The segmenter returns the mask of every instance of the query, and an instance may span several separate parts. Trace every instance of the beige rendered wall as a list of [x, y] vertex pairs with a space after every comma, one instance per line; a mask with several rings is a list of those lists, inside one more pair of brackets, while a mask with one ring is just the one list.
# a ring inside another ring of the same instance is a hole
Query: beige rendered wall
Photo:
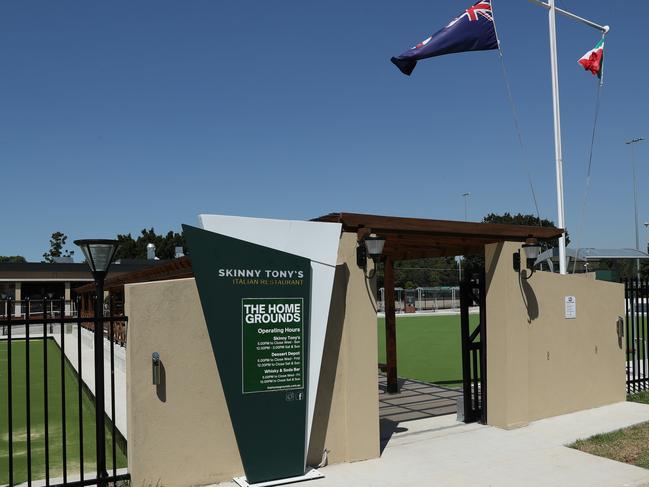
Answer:
[[[134, 486], [162, 484], [167, 487], [196, 485], [214, 483], [241, 473], [242, 469], [217, 370], [194, 279], [178, 280], [126, 285], [125, 290], [126, 313], [129, 318], [127, 346], [127, 386], [128, 462]], [[152, 386], [152, 352], [159, 352], [164, 372], [160, 387]]]
[[[133, 485], [161, 484], [167, 487], [211, 484], [241, 475], [243, 471], [194, 279], [168, 281], [125, 285], [126, 312], [129, 317], [127, 359], [128, 460]], [[376, 373], [377, 353], [376, 314], [373, 300], [361, 270], [355, 264], [356, 234], [342, 234], [313, 427], [308, 458], [310, 464], [319, 464], [326, 448], [330, 464], [379, 457], [378, 389]], [[151, 353], [160, 352], [164, 372], [161, 387], [152, 386]]]
[[[487, 298], [487, 404], [488, 424], [505, 428], [514, 428], [538, 419], [595, 407], [625, 400], [625, 357], [624, 342], [618, 338], [616, 324], [618, 316], [624, 316], [624, 288], [620, 284], [598, 281], [583, 275], [560, 275], [547, 272], [535, 272], [528, 281], [520, 278], [512, 266], [512, 256], [521, 246], [517, 243], [506, 242], [487, 246], [485, 251]], [[565, 296], [575, 296], [577, 307], [576, 319], [565, 319]]]
[[328, 452], [329, 463], [351, 462], [379, 457], [380, 453], [377, 370], [378, 358], [378, 341], [374, 282], [366, 281], [363, 270], [356, 265], [356, 244], [357, 238], [355, 233], [343, 233], [341, 237], [328, 326], [313, 427], [307, 463], [317, 465], [325, 448]]

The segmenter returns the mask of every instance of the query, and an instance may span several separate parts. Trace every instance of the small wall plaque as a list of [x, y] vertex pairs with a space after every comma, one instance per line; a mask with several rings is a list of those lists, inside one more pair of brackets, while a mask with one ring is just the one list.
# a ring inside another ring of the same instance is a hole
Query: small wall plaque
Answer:
[[566, 296], [565, 299], [565, 319], [575, 319], [576, 317], [576, 300], [575, 296]]

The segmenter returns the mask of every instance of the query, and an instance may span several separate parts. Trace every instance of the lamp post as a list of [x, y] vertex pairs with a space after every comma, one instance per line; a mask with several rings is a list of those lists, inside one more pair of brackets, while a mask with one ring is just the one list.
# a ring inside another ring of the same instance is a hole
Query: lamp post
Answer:
[[468, 221], [468, 201], [471, 193], [469, 192], [462, 193], [463, 198], [464, 196], [465, 216], [465, 221]]
[[[465, 212], [465, 216], [464, 221], [467, 222], [468, 220], [468, 216], [469, 198], [471, 194], [470, 192], [461, 193], [464, 199]], [[458, 277], [460, 284], [462, 281], [462, 264], [463, 256], [457, 256], [456, 258], [458, 266]]]
[[[625, 143], [630, 146], [631, 150], [631, 159], [633, 175], [633, 190], [634, 198], [635, 236], [636, 250], [639, 250], [639, 242], [638, 219], [637, 192], [637, 187], [636, 170], [634, 148], [634, 144], [635, 144], [644, 140], [644, 138], [633, 138]], [[640, 260], [636, 259], [637, 278], [640, 279]]]
[[94, 320], [94, 344], [95, 392], [95, 412], [97, 453], [97, 478], [99, 486], [105, 486], [108, 475], [106, 468], [105, 430], [104, 354], [104, 346], [103, 305], [104, 281], [118, 247], [118, 242], [114, 240], [105, 240], [90, 239], [74, 241], [81, 249], [91, 270], [96, 286], [96, 294]]

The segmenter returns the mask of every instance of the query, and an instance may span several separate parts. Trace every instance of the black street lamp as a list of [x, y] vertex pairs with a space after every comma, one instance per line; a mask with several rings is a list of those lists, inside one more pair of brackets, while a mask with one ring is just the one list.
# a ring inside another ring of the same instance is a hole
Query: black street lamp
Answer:
[[117, 240], [88, 239], [74, 241], [81, 249], [86, 258], [94, 279], [96, 287], [94, 322], [94, 340], [95, 392], [95, 413], [97, 448], [97, 478], [99, 486], [105, 486], [108, 475], [106, 467], [105, 432], [105, 403], [104, 380], [104, 336], [103, 307], [104, 281], [119, 245]]

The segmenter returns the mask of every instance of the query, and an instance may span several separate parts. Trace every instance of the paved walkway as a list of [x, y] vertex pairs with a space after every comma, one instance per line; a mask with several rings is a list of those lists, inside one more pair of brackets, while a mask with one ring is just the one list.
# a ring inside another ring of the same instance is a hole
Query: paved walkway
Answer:
[[408, 422], [400, 425], [406, 431], [396, 432], [380, 459], [353, 464], [332, 465], [321, 470], [327, 476], [314, 487], [362, 486], [387, 487], [420, 485], [451, 486], [556, 486], [649, 486], [649, 470], [590, 455], [563, 446], [576, 440], [649, 420], [649, 406], [635, 403], [620, 403], [614, 405], [537, 421], [524, 428], [509, 431], [482, 425], [457, 423], [454, 415]]
[[408, 379], [399, 379], [399, 393], [391, 394], [386, 392], [386, 378], [384, 374], [379, 374], [378, 382], [379, 386], [379, 405], [381, 452], [383, 450], [395, 432], [404, 430], [400, 423], [451, 414], [455, 415], [457, 411], [457, 401], [462, 395], [461, 389], [452, 389]]
[[[127, 436], [126, 383], [126, 349], [114, 343], [114, 367], [115, 389], [115, 425], [125, 439]], [[92, 394], [95, 394], [94, 332], [82, 327], [82, 376], [84, 382]], [[111, 344], [109, 340], [104, 339], [104, 383], [105, 411], [108, 418], [112, 419], [110, 370]], [[70, 333], [64, 333], [65, 347], [65, 353], [72, 367], [77, 371], [79, 361], [77, 356], [78, 346], [77, 330], [75, 325], [74, 329], [70, 326]], [[57, 344], [61, 347], [60, 332], [55, 332], [53, 336]]]
[[578, 487], [649, 486], [649, 470], [590, 455], [564, 446], [576, 440], [649, 420], [649, 405], [633, 403], [619, 403], [612, 405], [534, 422], [526, 427], [508, 431], [484, 425], [458, 423], [453, 415], [411, 421], [400, 424], [402, 431], [396, 432], [384, 451], [381, 458], [357, 463], [333, 465], [320, 469], [326, 478], [301, 484], [305, 487], [410, 487], [414, 486], [539, 487]]
[[406, 379], [399, 379], [399, 393], [393, 394], [386, 393], [386, 379], [385, 375], [379, 375], [379, 410], [380, 418], [396, 422], [408, 421], [456, 413], [457, 401], [462, 395], [461, 389], [453, 389], [442, 386]]

